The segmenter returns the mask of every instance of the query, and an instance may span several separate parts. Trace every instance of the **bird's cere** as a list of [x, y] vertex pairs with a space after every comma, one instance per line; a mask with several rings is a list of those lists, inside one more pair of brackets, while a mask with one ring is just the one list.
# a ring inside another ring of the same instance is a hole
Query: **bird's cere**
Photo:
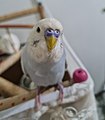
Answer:
[[46, 29], [45, 33], [45, 37], [53, 36], [54, 34], [54, 30], [50, 28]]

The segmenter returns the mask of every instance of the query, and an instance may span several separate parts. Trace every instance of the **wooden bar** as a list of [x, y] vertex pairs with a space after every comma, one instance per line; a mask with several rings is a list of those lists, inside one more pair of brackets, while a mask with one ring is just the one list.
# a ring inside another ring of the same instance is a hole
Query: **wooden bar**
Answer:
[[0, 64], [0, 75], [6, 70], [13, 65], [20, 59], [20, 55], [21, 51], [18, 52], [12, 55], [8, 58], [2, 62]]
[[45, 18], [45, 14], [43, 5], [41, 5], [43, 4], [39, 2], [38, 5], [38, 10], [40, 14], [40, 18], [43, 19]]
[[33, 91], [28, 93], [22, 94], [21, 94], [7, 98], [0, 100], [0, 111], [10, 108], [24, 102], [29, 100], [34, 97], [32, 96], [35, 96], [35, 91]]
[[34, 25], [32, 24], [0, 24], [0, 28], [16, 28], [14, 29], [23, 28], [30, 28], [28, 29], [33, 28]]
[[[24, 102], [34, 98], [36, 97], [36, 93], [35, 90], [33, 90], [28, 93], [22, 94], [18, 94], [20, 95], [15, 96], [0, 100], [0, 111], [6, 109], [10, 108], [14, 106]], [[57, 89], [53, 86], [47, 89], [47, 87], [45, 90], [45, 87], [42, 91], [42, 95], [44, 95], [52, 92], [56, 90]], [[73, 80], [67, 80], [62, 83], [64, 87], [67, 87], [72, 85], [73, 84]]]
[[0, 17], [0, 22], [2, 22], [13, 19], [20, 17], [22, 17], [30, 14], [34, 14], [38, 12], [39, 12], [38, 9], [38, 7], [33, 7], [35, 8], [32, 8], [25, 10], [20, 11], [11, 13], [1, 16]]
[[17, 95], [21, 94], [30, 93], [28, 91], [20, 87], [5, 79], [1, 77], [0, 78], [0, 94], [5, 97], [8, 97]]

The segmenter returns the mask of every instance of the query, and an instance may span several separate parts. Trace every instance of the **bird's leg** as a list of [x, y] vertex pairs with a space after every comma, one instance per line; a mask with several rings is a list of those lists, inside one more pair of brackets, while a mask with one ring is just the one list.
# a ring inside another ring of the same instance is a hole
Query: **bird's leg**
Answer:
[[62, 84], [63, 83], [58, 83], [59, 94], [59, 98], [60, 102], [62, 102], [64, 97], [64, 95], [63, 88], [64, 88]]
[[41, 106], [40, 97], [40, 87], [37, 87], [36, 92], [35, 103], [35, 107], [37, 111], [39, 110]]

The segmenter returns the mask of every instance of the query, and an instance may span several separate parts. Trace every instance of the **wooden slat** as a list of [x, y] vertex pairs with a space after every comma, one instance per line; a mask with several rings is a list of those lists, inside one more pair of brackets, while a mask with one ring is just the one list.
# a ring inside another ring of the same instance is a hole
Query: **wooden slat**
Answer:
[[38, 12], [39, 12], [38, 9], [38, 7], [33, 7], [35, 8], [26, 9], [28, 10], [23, 10], [16, 12], [15, 12], [1, 16], [0, 17], [0, 22], [2, 22], [13, 19], [20, 17], [22, 17], [30, 14], [34, 14]]
[[4, 96], [4, 97], [8, 97], [17, 95], [22, 94], [28, 93], [30, 92], [20, 87], [5, 79], [1, 77], [0, 78], [0, 94]]
[[[36, 97], [36, 93], [35, 90], [33, 90], [28, 93], [22, 94], [18, 94], [20, 95], [15, 96], [0, 100], [0, 111], [6, 109], [10, 108], [14, 106], [24, 102], [34, 98]], [[42, 94], [44, 95], [52, 92], [56, 90], [57, 89], [53, 86], [47, 89], [44, 88], [44, 92], [42, 89]], [[73, 80], [71, 79], [72, 80], [67, 80], [62, 83], [64, 87], [67, 87], [73, 85]]]
[[19, 104], [29, 100], [34, 97], [32, 96], [35, 96], [35, 91], [33, 91], [28, 93], [22, 94], [21, 94], [7, 98], [0, 100], [0, 111], [3, 110], [7, 109]]
[[45, 16], [45, 11], [43, 6], [42, 3], [39, 2], [38, 7], [38, 9], [40, 16], [41, 19], [47, 18]]
[[20, 51], [16, 53], [12, 55], [12, 56], [0, 63], [0, 75], [6, 70], [13, 65], [19, 60], [20, 56]]
[[32, 24], [0, 24], [0, 28], [30, 28], [28, 29], [33, 28], [34, 25]]

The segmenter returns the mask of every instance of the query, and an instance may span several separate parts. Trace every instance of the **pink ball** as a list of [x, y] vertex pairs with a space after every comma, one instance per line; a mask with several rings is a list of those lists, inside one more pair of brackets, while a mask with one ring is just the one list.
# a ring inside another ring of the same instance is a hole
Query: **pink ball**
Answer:
[[88, 75], [87, 75], [86, 71], [81, 68], [77, 69], [76, 69], [73, 74], [73, 79], [75, 83], [80, 83], [86, 81], [88, 79]]

